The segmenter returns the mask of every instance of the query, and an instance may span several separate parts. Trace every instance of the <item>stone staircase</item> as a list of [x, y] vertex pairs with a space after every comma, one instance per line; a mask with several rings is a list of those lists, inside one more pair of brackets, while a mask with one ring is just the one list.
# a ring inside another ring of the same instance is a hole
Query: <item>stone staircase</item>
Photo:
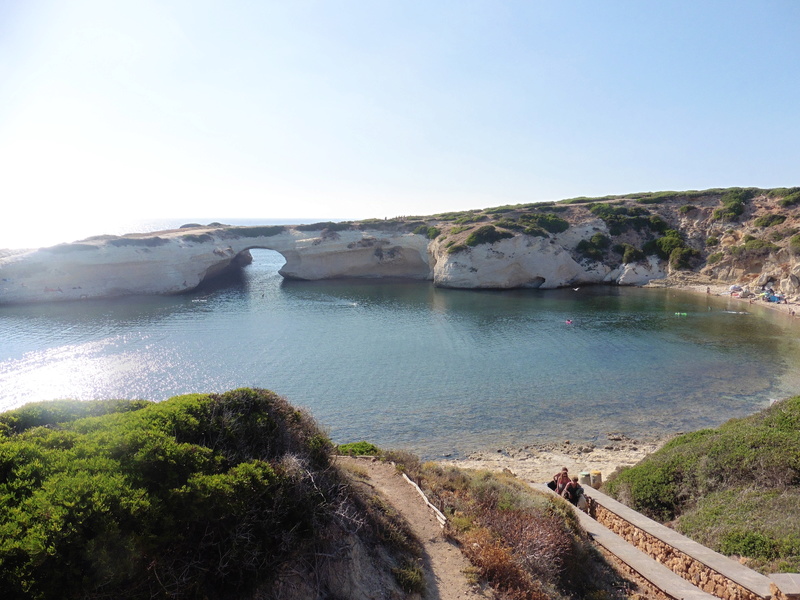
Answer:
[[[592, 516], [575, 509], [581, 524], [597, 544], [616, 557], [634, 573], [648, 582], [656, 590], [666, 597], [677, 600], [800, 600], [800, 574], [780, 574], [766, 577], [720, 554], [715, 552], [648, 518], [596, 490], [589, 488], [590, 508]], [[530, 483], [534, 489], [553, 493], [546, 485]]]

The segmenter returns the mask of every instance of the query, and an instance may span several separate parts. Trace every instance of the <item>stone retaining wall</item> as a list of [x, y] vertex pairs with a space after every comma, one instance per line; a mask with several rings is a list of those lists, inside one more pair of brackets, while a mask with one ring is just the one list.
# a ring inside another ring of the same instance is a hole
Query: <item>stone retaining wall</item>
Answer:
[[592, 516], [601, 524], [699, 588], [724, 600], [763, 600], [767, 598], [756, 594], [744, 588], [727, 577], [688, 555], [678, 550], [671, 545], [644, 531], [593, 500], [590, 509]]

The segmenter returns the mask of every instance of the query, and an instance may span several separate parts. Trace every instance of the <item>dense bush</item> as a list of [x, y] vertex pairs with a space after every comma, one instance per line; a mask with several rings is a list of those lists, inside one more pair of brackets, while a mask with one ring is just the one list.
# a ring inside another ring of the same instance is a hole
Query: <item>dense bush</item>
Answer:
[[707, 429], [677, 437], [634, 467], [622, 470], [607, 481], [605, 488], [610, 494], [643, 513], [659, 520], [676, 520], [676, 529], [719, 551], [751, 557], [755, 566], [766, 569], [797, 570], [800, 566], [800, 523], [795, 516], [800, 513], [800, 395], [777, 403], [758, 414], [742, 419], [732, 420], [715, 430]]
[[683, 205], [678, 209], [679, 213], [684, 214], [697, 210], [697, 207], [693, 205], [687, 204], [688, 205]]
[[800, 191], [795, 191], [787, 195], [779, 201], [779, 206], [786, 208], [794, 206], [800, 204]]
[[365, 441], [359, 441], [361, 442], [356, 442], [338, 445], [336, 449], [339, 454], [351, 456], [362, 456], [367, 455], [374, 456], [380, 454], [380, 449], [373, 444]]
[[630, 244], [625, 243], [621, 245], [621, 252], [619, 252], [622, 256], [622, 264], [636, 263], [644, 259], [645, 257], [644, 253]]
[[428, 239], [432, 240], [439, 236], [441, 232], [438, 228], [432, 226], [430, 227], [424, 224], [420, 225], [413, 230], [413, 233], [426, 236]]
[[1, 415], [0, 452], [0, 586], [6, 599], [39, 598], [232, 598], [275, 575], [279, 562], [303, 546], [329, 518], [338, 485], [329, 468], [330, 443], [308, 416], [267, 390], [242, 389], [222, 394], [180, 396], [158, 404], [141, 402], [63, 403], [32, 405]]
[[669, 257], [669, 261], [671, 268], [678, 270], [684, 270], [691, 269], [694, 265], [695, 261], [699, 259], [700, 253], [694, 249], [686, 246], [682, 246], [672, 250]]
[[719, 244], [719, 240], [717, 237], [713, 236], [709, 236], [705, 241], [705, 245], [708, 247], [713, 247], [718, 245]]
[[656, 255], [663, 260], [668, 260], [675, 249], [687, 248], [679, 232], [675, 230], [667, 230], [663, 236], [645, 243], [643, 250], [646, 255]]
[[604, 221], [608, 228], [611, 235], [619, 235], [631, 229], [638, 230], [647, 229], [651, 229], [654, 223], [659, 227], [658, 221], [651, 220], [652, 215], [646, 209], [639, 207], [627, 207], [623, 205], [616, 205], [609, 203], [594, 203], [587, 206], [590, 212]]
[[785, 221], [787, 217], [783, 215], [773, 213], [760, 216], [754, 220], [754, 225], [758, 227], [769, 227], [781, 224]]
[[567, 230], [570, 226], [568, 221], [552, 213], [544, 213], [540, 214], [531, 213], [520, 216], [519, 221], [531, 227], [544, 229], [546, 231], [552, 233], [560, 233]]
[[601, 261], [604, 257], [605, 251], [610, 245], [611, 241], [608, 237], [601, 233], [596, 233], [588, 240], [581, 240], [576, 246], [576, 251], [580, 253], [582, 257], [597, 261]]
[[750, 189], [733, 188], [725, 193], [720, 199], [723, 208], [716, 209], [713, 214], [713, 218], [717, 220], [728, 221], [736, 220], [744, 211], [746, 202], [755, 194], [754, 190]]
[[492, 225], [485, 225], [475, 230], [466, 238], [465, 243], [468, 246], [472, 247], [483, 244], [492, 244], [504, 239], [513, 238], [514, 234], [510, 232], [498, 230]]
[[724, 252], [717, 252], [712, 254], [707, 257], [707, 264], [711, 265], [716, 263], [720, 261], [724, 256]]

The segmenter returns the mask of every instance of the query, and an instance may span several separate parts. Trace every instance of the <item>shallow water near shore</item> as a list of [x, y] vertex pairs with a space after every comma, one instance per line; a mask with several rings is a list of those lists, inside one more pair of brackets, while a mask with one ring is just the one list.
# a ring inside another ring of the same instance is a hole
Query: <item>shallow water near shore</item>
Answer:
[[61, 398], [142, 398], [160, 400], [182, 393], [222, 391], [243, 386], [265, 387], [287, 397], [292, 403], [309, 409], [337, 443], [366, 439], [386, 448], [408, 448], [427, 458], [458, 457], [474, 450], [565, 439], [603, 443], [606, 432], [622, 432], [638, 438], [652, 438], [716, 425], [767, 406], [771, 400], [800, 393], [800, 352], [796, 330], [786, 315], [755, 310], [739, 301], [666, 289], [603, 287], [557, 290], [476, 291], [436, 289], [428, 282], [369, 280], [288, 283], [277, 274], [283, 257], [270, 251], [253, 251], [255, 260], [239, 278], [196, 293], [173, 297], [143, 297], [104, 301], [0, 307], [0, 411], [28, 402]]

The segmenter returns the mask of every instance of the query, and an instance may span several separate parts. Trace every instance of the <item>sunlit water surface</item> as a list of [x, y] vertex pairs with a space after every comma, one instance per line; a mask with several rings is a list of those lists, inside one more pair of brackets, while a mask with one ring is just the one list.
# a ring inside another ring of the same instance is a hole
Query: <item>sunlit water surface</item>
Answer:
[[797, 337], [786, 315], [760, 311], [738, 301], [663, 290], [605, 287], [544, 291], [468, 291], [437, 289], [425, 282], [366, 280], [359, 281], [285, 282], [277, 273], [283, 257], [271, 251], [253, 251], [255, 260], [239, 279], [190, 295], [0, 307], [0, 409], [5, 410], [27, 402], [60, 398], [142, 398], [160, 400], [185, 392], [219, 392], [243, 386], [268, 387], [311, 411], [336, 442], [369, 440], [383, 447], [410, 449], [431, 458], [489, 448], [556, 440], [602, 441], [613, 430], [644, 438], [716, 425], [732, 417], [743, 416], [800, 390], [800, 364]]

